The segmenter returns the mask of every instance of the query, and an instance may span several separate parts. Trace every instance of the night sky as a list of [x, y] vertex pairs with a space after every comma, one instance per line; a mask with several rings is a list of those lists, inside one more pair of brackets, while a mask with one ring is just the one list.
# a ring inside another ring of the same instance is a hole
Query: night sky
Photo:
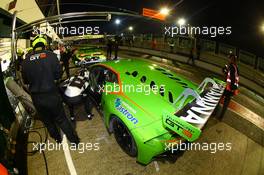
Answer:
[[[158, 9], [163, 6], [173, 7], [170, 17], [170, 19], [178, 19], [179, 17], [183, 17], [187, 19], [187, 22], [194, 26], [232, 26], [232, 34], [228, 36], [223, 36], [211, 39], [218, 41], [238, 46], [243, 49], [254, 53], [261, 56], [264, 56], [264, 32], [261, 32], [260, 27], [263, 22], [264, 25], [264, 0], [197, 0], [184, 0], [182, 3], [175, 7], [175, 5], [181, 0], [73, 0], [61, 0], [61, 13], [64, 13], [78, 11], [120, 11], [120, 8], [133, 11], [141, 14], [143, 7]], [[135, 32], [140, 33], [146, 33], [148, 30], [156, 28], [157, 30], [161, 29], [162, 25], [156, 22], [127, 18], [123, 18], [123, 24], [120, 28], [130, 25], [136, 26]], [[114, 27], [112, 23], [104, 24], [105, 29]], [[94, 6], [91, 4], [96, 4], [99, 6]]]

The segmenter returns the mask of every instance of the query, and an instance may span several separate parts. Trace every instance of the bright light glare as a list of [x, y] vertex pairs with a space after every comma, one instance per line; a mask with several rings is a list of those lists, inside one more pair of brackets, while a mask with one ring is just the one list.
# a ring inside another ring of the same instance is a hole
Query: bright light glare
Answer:
[[186, 24], [186, 20], [184, 18], [180, 18], [178, 21], [178, 23], [181, 27], [181, 25], [185, 25]]
[[121, 23], [120, 19], [116, 19], [115, 22], [115, 24], [119, 25]]
[[160, 13], [164, 15], [168, 15], [170, 11], [167, 7], [163, 7], [162, 9], [161, 7]]
[[131, 31], [133, 31], [133, 27], [131, 26], [129, 26], [128, 30]]
[[264, 32], [264, 22], [261, 26], [261, 31]]

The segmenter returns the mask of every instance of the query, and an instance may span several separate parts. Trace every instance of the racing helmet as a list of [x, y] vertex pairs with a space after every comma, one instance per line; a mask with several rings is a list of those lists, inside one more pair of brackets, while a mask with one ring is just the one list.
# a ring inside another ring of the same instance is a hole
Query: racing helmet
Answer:
[[24, 52], [24, 50], [20, 48], [18, 48], [17, 53], [18, 56], [23, 56]]
[[46, 46], [47, 46], [47, 40], [45, 36], [43, 35], [38, 35], [33, 39], [32, 46], [34, 49], [38, 47], [42, 47], [42, 48]]

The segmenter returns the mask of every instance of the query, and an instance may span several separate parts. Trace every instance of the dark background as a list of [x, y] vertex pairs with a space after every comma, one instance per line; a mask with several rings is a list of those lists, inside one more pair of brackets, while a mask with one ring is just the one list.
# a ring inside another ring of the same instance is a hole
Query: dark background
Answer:
[[[240, 47], [240, 48], [254, 53], [263, 57], [264, 53], [263, 45], [264, 47], [264, 32], [261, 32], [260, 27], [264, 21], [264, 1], [262, 0], [203, 0], [184, 0], [182, 3], [175, 7], [179, 0], [60, 0], [61, 13], [81, 11], [125, 11], [122, 9], [130, 10], [142, 15], [142, 8], [145, 7], [159, 10], [162, 6], [166, 6], [172, 8], [171, 14], [168, 20], [176, 20], [181, 17], [187, 18], [187, 22], [193, 26], [232, 26], [232, 34], [227, 36], [222, 36], [215, 38], [210, 38], [210, 39], [222, 42]], [[129, 25], [133, 25], [135, 28], [135, 33], [146, 33], [151, 32], [158, 33], [165, 32], [162, 29], [163, 25], [159, 23], [148, 20], [136, 19], [125, 17], [118, 17], [122, 20], [122, 24], [118, 28], [119, 31], [125, 30]], [[46, 16], [52, 15], [57, 13], [55, 5], [51, 6], [47, 6], [47, 4], [54, 4], [55, 0], [36, 0]], [[92, 24], [90, 23], [80, 25], [100, 25], [103, 32], [114, 32], [116, 28], [115, 24], [111, 23], [102, 23]], [[81, 24], [71, 24], [74, 25], [79, 25]]]

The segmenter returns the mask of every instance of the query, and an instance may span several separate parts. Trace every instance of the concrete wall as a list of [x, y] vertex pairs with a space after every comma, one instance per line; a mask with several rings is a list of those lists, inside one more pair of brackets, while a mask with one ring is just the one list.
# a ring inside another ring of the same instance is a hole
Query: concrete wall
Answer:
[[[13, 14], [13, 13], [15, 10], [18, 11], [18, 17], [22, 20], [27, 23], [31, 23], [30, 22], [40, 19], [45, 17], [44, 16], [35, 1], [36, 0], [18, 0], [16, 4], [16, 5], [15, 9], [10, 10], [9, 13]], [[0, 8], [4, 9], [4, 10], [8, 11], [8, 9], [9, 3], [13, 1], [14, 0], [1, 0], [0, 3]]]
[[[17, 17], [27, 23], [31, 23], [32, 22], [40, 19], [45, 18], [45, 17], [35, 1], [36, 0], [18, 0], [14, 9], [8, 11], [9, 3], [13, 1], [14, 0], [0, 0], [0, 8], [5, 9], [3, 10], [10, 12], [8, 13], [13, 14], [15, 10], [16, 11], [18, 12], [17, 15]], [[53, 39], [59, 38], [52, 28], [48, 25], [49, 26], [48, 29], [50, 31], [51, 35], [48, 35]]]

